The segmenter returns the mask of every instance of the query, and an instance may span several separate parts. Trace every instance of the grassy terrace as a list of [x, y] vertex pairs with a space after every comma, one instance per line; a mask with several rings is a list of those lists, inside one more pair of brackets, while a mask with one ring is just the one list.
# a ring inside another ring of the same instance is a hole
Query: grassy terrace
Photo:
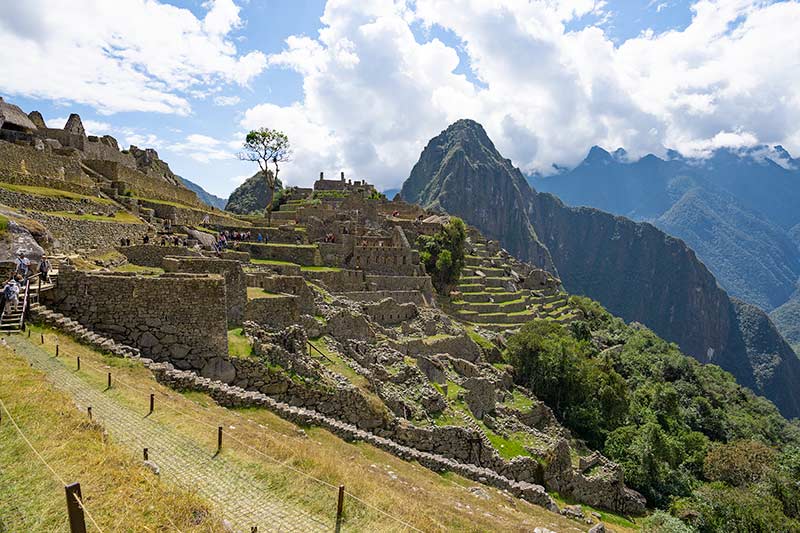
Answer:
[[245, 336], [242, 328], [235, 328], [228, 331], [228, 347], [229, 355], [246, 358], [252, 356], [253, 352], [253, 347]]
[[87, 200], [94, 203], [109, 205], [115, 203], [111, 200], [95, 196], [86, 195], [47, 187], [32, 186], [22, 185], [0, 182], [0, 188], [16, 192], [27, 194], [76, 200]]
[[294, 266], [299, 267], [301, 271], [318, 272], [337, 272], [343, 270], [337, 267], [317, 266], [306, 266], [287, 261], [258, 259], [251, 258], [250, 263], [255, 264], [281, 266]]
[[84, 214], [80, 215], [70, 212], [59, 211], [53, 212], [40, 212], [46, 215], [52, 215], [79, 220], [113, 223], [138, 224], [144, 224], [144, 222], [129, 212], [120, 210], [115, 213], [113, 217], [93, 215], [94, 214]]
[[[27, 361], [5, 347], [0, 347], [0, 397], [25, 435], [62, 478], [69, 480], [82, 480], [82, 497], [103, 531], [120, 531], [126, 527], [121, 524], [134, 524], [139, 531], [166, 531], [179, 529], [185, 532], [222, 531], [222, 519], [208, 503], [166, 481], [159, 480], [141, 465], [141, 460], [103, 437], [103, 427], [87, 421], [86, 416], [75, 408], [72, 398], [55, 390], [42, 373], [30, 367]], [[11, 532], [54, 532], [67, 530], [63, 488], [22, 439], [3, 411], [0, 436], [0, 530]], [[101, 356], [92, 353], [92, 359], [102, 363]]]
[[286, 294], [270, 292], [258, 287], [247, 287], [247, 295], [248, 299], [276, 298], [283, 298], [287, 296]]
[[215, 210], [202, 206], [187, 205], [176, 202], [132, 195], [131, 198], [145, 202], [166, 205], [178, 208], [191, 210], [210, 214], [219, 217], [227, 218], [241, 226], [243, 223], [246, 227], [247, 223], [243, 220], [239, 219], [224, 211]]
[[[306, 427], [301, 435], [300, 428], [261, 408], [226, 409], [218, 407], [208, 395], [194, 392], [179, 393], [158, 384], [144, 367], [132, 361], [107, 357], [49, 329], [44, 331], [47, 341], [43, 348], [54, 354], [56, 337], [61, 347], [61, 363], [73, 368], [76, 354], [86, 363], [77, 375], [99, 391], [106, 388], [106, 367], [113, 371], [116, 379], [139, 389], [155, 392], [157, 409], [150, 418], [171, 431], [192, 438], [212, 454], [216, 448], [216, 433], [186, 417], [211, 421], [225, 427], [226, 434], [253, 448], [246, 448], [230, 438], [222, 453], [274, 487], [273, 497], [289, 501], [321, 517], [334, 518], [337, 491], [287, 469], [284, 464], [335, 485], [344, 484], [349, 493], [425, 532], [463, 531], [468, 532], [531, 530], [536, 525], [563, 532], [584, 531], [589, 528], [485, 486], [488, 499], [477, 498], [467, 490], [478, 484], [450, 473], [437, 474], [415, 463], [410, 463], [363, 443], [347, 443], [320, 428]], [[175, 517], [197, 500], [160, 493], [146, 493], [148, 485], [121, 483], [102, 492], [93, 490], [91, 502], [103, 507], [101, 527], [106, 531], [117, 531], [114, 525], [130, 507], [129, 522], [146, 524], [152, 532], [176, 530], [156, 519], [166, 511], [182, 532], [222, 531], [216, 522], [195, 525]], [[26, 418], [26, 427], [45, 437], [51, 433], [51, 425], [43, 422], [64, 420], [66, 411], [85, 420], [65, 397], [44, 404], [38, 394], [20, 394], [6, 386], [7, 380], [15, 387], [25, 380], [9, 378], [9, 365], [19, 372], [32, 372], [25, 362], [3, 352], [0, 358], [0, 398], [31, 408], [41, 408], [42, 419], [34, 414]], [[0, 483], [0, 510], [6, 502], [27, 511], [26, 516], [38, 517], [46, 507], [31, 499], [29, 492], [19, 490], [32, 473], [44, 477], [41, 469], [31, 467], [35, 459], [21, 453], [18, 442], [10, 437], [11, 425], [4, 422], [0, 427], [0, 452], [4, 465], [10, 465], [10, 483]], [[58, 433], [49, 450], [59, 465], [74, 464], [72, 473], [96, 472], [97, 483], [87, 484], [87, 488], [110, 482], [116, 478], [104, 475], [102, 456], [91, 452], [95, 449], [105, 449], [98, 431], [91, 436], [88, 450], [65, 439], [71, 432]], [[346, 495], [344, 531], [402, 532], [410, 529]], [[120, 385], [104, 393], [147, 415], [146, 403], [138, 391]], [[51, 528], [18, 527], [8, 531], [58, 531], [63, 521], [63, 488], [53, 485], [52, 515], [58, 514], [58, 522]], [[43, 378], [37, 378], [42, 389], [49, 389]], [[153, 486], [166, 492], [165, 482]], [[42, 329], [34, 328], [36, 338]], [[143, 503], [131, 506], [131, 500]]]

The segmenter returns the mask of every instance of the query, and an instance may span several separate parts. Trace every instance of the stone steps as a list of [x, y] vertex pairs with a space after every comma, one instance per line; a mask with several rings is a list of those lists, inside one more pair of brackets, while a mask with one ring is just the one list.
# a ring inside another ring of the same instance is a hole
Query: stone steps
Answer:
[[458, 310], [465, 310], [474, 311], [480, 313], [488, 313], [493, 312], [512, 313], [525, 310], [529, 304], [529, 300], [525, 296], [514, 300], [510, 300], [502, 303], [498, 302], [453, 302], [453, 307]]
[[484, 291], [486, 292], [463, 293], [459, 299], [471, 303], [502, 303], [518, 299], [527, 296], [526, 291], [508, 292], [509, 291], [498, 292]]

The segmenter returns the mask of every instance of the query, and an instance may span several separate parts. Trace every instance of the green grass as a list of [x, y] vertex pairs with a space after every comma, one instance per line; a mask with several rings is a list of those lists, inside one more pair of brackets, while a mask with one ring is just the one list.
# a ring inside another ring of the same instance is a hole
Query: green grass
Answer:
[[300, 267], [300, 265], [292, 262], [286, 261], [266, 259], [259, 259], [251, 258], [250, 261], [253, 264], [273, 265], [284, 266], [295, 266]]
[[302, 266], [301, 269], [302, 271], [323, 272], [339, 272], [343, 270], [337, 267], [319, 266]]
[[322, 298], [325, 303], [333, 303], [333, 298], [327, 290], [316, 284], [307, 280], [306, 279], [306, 284], [313, 290], [321, 294]]
[[270, 292], [258, 287], [247, 287], [247, 295], [248, 299], [276, 298], [282, 298], [288, 295], [278, 293]]
[[0, 215], [0, 236], [2, 236], [6, 234], [8, 230], [9, 219], [6, 217], [2, 215]]
[[503, 402], [505, 406], [516, 409], [523, 412], [527, 412], [531, 410], [534, 404], [533, 400], [527, 397], [515, 389], [512, 392], [512, 398]]
[[229, 355], [239, 357], [246, 358], [252, 356], [253, 352], [253, 347], [245, 336], [242, 328], [236, 328], [228, 330], [228, 349]]
[[115, 203], [111, 200], [104, 198], [80, 194], [48, 187], [44, 187], [21, 185], [0, 182], [0, 188], [16, 192], [41, 196], [55, 197], [76, 200], [88, 200], [93, 203], [109, 205]]
[[317, 359], [327, 367], [348, 379], [354, 386], [364, 389], [368, 386], [368, 382], [367, 378], [358, 373], [343, 360], [339, 353], [331, 349], [328, 345], [324, 337], [323, 338], [311, 339], [308, 342], [325, 355], [325, 357], [320, 356], [318, 352], [309, 347], [308, 350], [309, 355]]
[[55, 212], [42, 212], [43, 214], [50, 215], [54, 215], [73, 219], [111, 223], [144, 224], [139, 218], [126, 211], [117, 211], [113, 217], [104, 216], [104, 215], [99, 216], [91, 214], [86, 214], [80, 215], [70, 212], [57, 211]]
[[132, 264], [127, 263], [113, 268], [114, 272], [132, 272], [136, 273], [157, 275], [162, 274], [165, 272], [163, 268], [159, 267], [151, 267]]
[[192, 210], [215, 215], [216, 216], [229, 219], [238, 222], [245, 222], [230, 215], [230, 213], [222, 211], [216, 211], [202, 207], [203, 206], [188, 205], [177, 202], [138, 196], [134, 194], [131, 197], [144, 202], [166, 205], [179, 208]]
[[484, 351], [491, 351], [495, 346], [487, 339], [482, 336], [476, 332], [471, 328], [467, 328], [467, 333], [472, 340], [481, 347]]

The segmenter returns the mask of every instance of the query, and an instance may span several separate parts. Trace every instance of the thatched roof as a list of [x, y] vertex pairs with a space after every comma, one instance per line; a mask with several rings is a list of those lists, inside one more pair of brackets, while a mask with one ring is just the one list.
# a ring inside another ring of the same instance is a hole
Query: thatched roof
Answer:
[[6, 102], [0, 96], [0, 126], [5, 123], [9, 123], [26, 130], [35, 130], [37, 129], [35, 125], [25, 113], [17, 106]]

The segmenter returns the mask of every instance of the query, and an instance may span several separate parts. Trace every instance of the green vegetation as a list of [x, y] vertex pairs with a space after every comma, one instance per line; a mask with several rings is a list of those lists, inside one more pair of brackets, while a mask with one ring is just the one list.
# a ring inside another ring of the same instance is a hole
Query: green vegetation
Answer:
[[[238, 155], [239, 159], [246, 161], [255, 162], [259, 165], [260, 173], [269, 192], [269, 197], [265, 199], [265, 203], [268, 225], [271, 225], [271, 215], [274, 208], [280, 205], [280, 199], [276, 193], [279, 182], [278, 177], [281, 163], [289, 161], [291, 156], [291, 146], [287, 135], [281, 131], [274, 129], [262, 127], [251, 131], [246, 135], [242, 150]], [[268, 167], [272, 164], [274, 171]]]
[[[669, 510], [700, 531], [788, 531], [800, 528], [800, 487], [793, 480], [800, 479], [800, 425], [784, 420], [773, 404], [738, 385], [730, 374], [713, 365], [702, 365], [642, 326], [629, 326], [588, 298], [572, 297], [570, 304], [581, 309], [587, 320], [575, 322], [566, 327], [549, 321], [532, 321], [508, 341], [507, 360], [516, 367], [516, 379], [534, 392], [574, 434], [624, 467], [626, 484], [645, 494], [650, 505]], [[737, 504], [748, 512], [738, 512]]]
[[340, 272], [342, 269], [338, 267], [316, 266], [301, 266], [301, 271], [318, 272]]
[[248, 299], [273, 298], [280, 298], [286, 296], [286, 295], [278, 293], [270, 292], [258, 287], [247, 287], [247, 295]]
[[439, 293], [446, 293], [453, 286], [457, 284], [464, 266], [464, 243], [466, 239], [466, 226], [462, 220], [456, 217], [452, 217], [446, 226], [432, 236], [420, 235], [417, 239], [416, 245], [420, 253], [420, 259], [425, 266], [427, 272], [431, 275], [433, 283]]
[[345, 191], [339, 191], [334, 190], [330, 191], [314, 191], [312, 195], [312, 199], [341, 199], [345, 198], [349, 196], [349, 192]]
[[0, 237], [4, 236], [6, 234], [8, 230], [9, 220], [8, 218], [2, 215], [0, 215]]
[[58, 211], [60, 212], [42, 212], [46, 215], [53, 215], [80, 220], [114, 223], [139, 224], [143, 224], [143, 222], [136, 216], [126, 211], [116, 211], [113, 217], [103, 215], [79, 214], [68, 212]]
[[30, 186], [0, 182], [0, 188], [16, 192], [41, 196], [55, 197], [76, 200], [87, 200], [94, 203], [108, 205], [114, 202], [108, 199], [94, 196], [85, 195], [68, 191], [48, 187]]
[[250, 357], [253, 353], [253, 346], [244, 334], [243, 328], [235, 328], [228, 331], [228, 349], [229, 355], [240, 357]]

